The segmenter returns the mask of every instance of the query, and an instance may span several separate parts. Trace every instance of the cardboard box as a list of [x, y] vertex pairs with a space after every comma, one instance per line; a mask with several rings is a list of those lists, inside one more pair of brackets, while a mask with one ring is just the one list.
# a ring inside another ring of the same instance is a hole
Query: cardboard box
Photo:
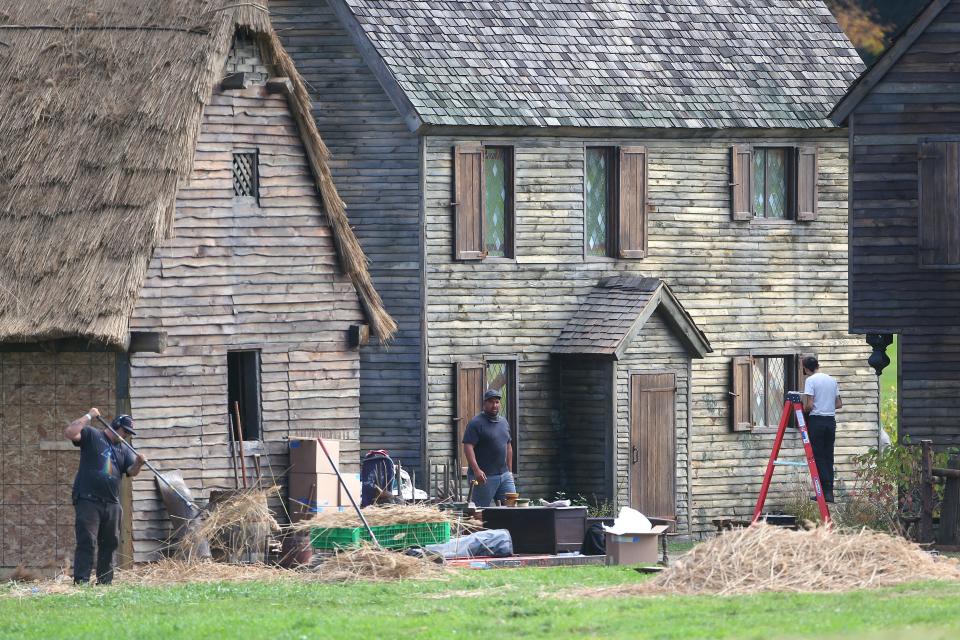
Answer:
[[[289, 458], [291, 472], [307, 474], [331, 474], [335, 473], [321, 447], [319, 441], [315, 438], [302, 438], [290, 437], [289, 442]], [[340, 444], [339, 440], [324, 439], [324, 444], [334, 463], [339, 466]]]
[[337, 507], [339, 483], [336, 474], [290, 472], [288, 476], [288, 506], [292, 522], [296, 522], [318, 512], [319, 507]]
[[659, 537], [669, 529], [668, 525], [659, 525], [653, 527], [650, 532], [636, 533], [631, 533], [619, 535], [606, 532], [605, 536], [607, 560], [607, 565], [655, 564], [660, 560], [659, 545]]
[[[361, 501], [361, 479], [359, 473], [341, 473], [342, 477], [354, 500], [359, 505]], [[352, 506], [349, 498], [344, 490], [344, 488], [341, 484], [338, 488], [338, 506]]]

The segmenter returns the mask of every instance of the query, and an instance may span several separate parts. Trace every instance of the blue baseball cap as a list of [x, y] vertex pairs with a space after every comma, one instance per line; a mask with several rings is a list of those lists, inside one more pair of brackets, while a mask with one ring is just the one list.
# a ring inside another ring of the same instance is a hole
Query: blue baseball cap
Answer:
[[501, 399], [501, 393], [494, 389], [489, 389], [484, 392], [483, 399], [485, 401], [489, 399], [494, 398]]
[[116, 431], [122, 428], [132, 435], [137, 435], [133, 428], [133, 420], [131, 416], [125, 414], [115, 417], [110, 426]]

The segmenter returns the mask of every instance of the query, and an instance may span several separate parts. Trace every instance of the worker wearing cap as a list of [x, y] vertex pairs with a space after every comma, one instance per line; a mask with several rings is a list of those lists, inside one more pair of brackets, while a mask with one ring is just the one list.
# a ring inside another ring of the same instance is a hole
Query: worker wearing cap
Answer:
[[[146, 461], [142, 454], [135, 455], [121, 443], [118, 437], [108, 430], [102, 431], [91, 426], [91, 421], [101, 413], [93, 407], [88, 413], [70, 424], [64, 432], [67, 439], [80, 449], [80, 464], [74, 481], [72, 499], [75, 509], [76, 548], [74, 558], [74, 583], [79, 584], [88, 583], [93, 565], [95, 547], [97, 551], [96, 568], [97, 583], [102, 585], [111, 584], [113, 576], [113, 557], [119, 542], [121, 507], [119, 503], [120, 482], [123, 475], [137, 476]], [[134, 435], [133, 420], [128, 414], [114, 418], [111, 427], [122, 437]]]
[[462, 441], [465, 455], [469, 464], [468, 481], [476, 481], [480, 484], [473, 490], [473, 501], [477, 507], [487, 507], [495, 500], [503, 500], [506, 493], [515, 493], [516, 489], [512, 471], [512, 460], [513, 456], [510, 425], [506, 419], [500, 415], [501, 405], [501, 393], [490, 388], [483, 394], [483, 411], [472, 419], [466, 427]]
[[802, 364], [804, 374], [809, 376], [804, 384], [804, 411], [809, 414], [808, 421], [808, 428], [813, 454], [826, 502], [834, 502], [834, 448], [836, 433], [836, 410], [842, 407], [842, 401], [836, 379], [819, 371], [818, 359], [812, 356], [803, 357]]

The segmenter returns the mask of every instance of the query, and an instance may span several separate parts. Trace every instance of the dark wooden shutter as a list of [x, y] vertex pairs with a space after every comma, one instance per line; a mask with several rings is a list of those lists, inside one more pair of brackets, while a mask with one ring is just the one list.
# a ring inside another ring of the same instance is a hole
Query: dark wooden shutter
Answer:
[[676, 383], [674, 374], [632, 374], [630, 378], [631, 407], [630, 412], [631, 444], [630, 473], [631, 487], [631, 506], [649, 516], [674, 519], [676, 514], [675, 493], [676, 465], [676, 424], [675, 419]]
[[749, 220], [753, 219], [752, 202], [752, 148], [748, 145], [734, 145], [731, 149], [731, 215], [733, 220]]
[[808, 353], [799, 353], [794, 356], [795, 360], [796, 375], [795, 382], [797, 391], [803, 394], [806, 379], [810, 376], [804, 375], [802, 361], [804, 357], [812, 356], [816, 357], [815, 354], [807, 352]]
[[919, 266], [960, 266], [960, 141], [921, 142], [919, 158]]
[[482, 410], [482, 397], [484, 389], [485, 367], [484, 362], [461, 362], [456, 364], [456, 404], [457, 414], [454, 418], [457, 458], [461, 473], [465, 474], [468, 466], [463, 450], [462, 440], [466, 426], [472, 418]]
[[483, 147], [477, 144], [465, 144], [454, 147], [454, 201], [452, 205], [454, 213], [454, 228], [455, 260], [479, 260], [484, 257], [485, 251], [483, 225], [484, 195]]
[[796, 156], [796, 220], [801, 221], [812, 221], [817, 219], [818, 205], [818, 182], [817, 149], [815, 145], [797, 147]]
[[731, 388], [730, 392], [731, 406], [731, 426], [734, 431], [748, 431], [752, 429], [752, 418], [751, 414], [752, 400], [752, 358], [748, 356], [734, 357], [731, 362]]
[[622, 147], [619, 152], [619, 176], [618, 231], [618, 255], [622, 258], [644, 258], [647, 253], [647, 214], [648, 204], [647, 155], [644, 147]]

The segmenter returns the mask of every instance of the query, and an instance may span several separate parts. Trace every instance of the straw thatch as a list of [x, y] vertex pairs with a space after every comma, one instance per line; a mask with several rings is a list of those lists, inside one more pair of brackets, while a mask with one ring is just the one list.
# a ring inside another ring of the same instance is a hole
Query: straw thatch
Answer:
[[356, 549], [339, 551], [317, 566], [312, 572], [321, 580], [327, 582], [343, 582], [422, 579], [434, 579], [442, 577], [449, 572], [445, 567], [425, 559], [402, 554], [395, 551], [381, 550], [369, 545]]
[[841, 531], [827, 527], [797, 531], [761, 524], [725, 533], [699, 545], [652, 580], [640, 584], [590, 591], [590, 594], [614, 595], [699, 594], [736, 595], [764, 592], [838, 592], [926, 580], [960, 580], [960, 562], [954, 559], [933, 556], [905, 539], [867, 530]]
[[234, 33], [239, 26], [256, 35], [277, 71], [290, 79], [293, 89], [289, 98], [330, 223], [343, 268], [354, 284], [375, 334], [386, 341], [397, 328], [372, 285], [366, 258], [350, 227], [327, 165], [329, 154], [313, 122], [307, 89], [272, 29], [264, 1], [206, 0], [34, 0], [0, 0], [0, 74], [5, 84], [0, 96], [0, 238], [0, 341], [28, 341], [77, 337], [124, 348], [128, 341], [128, 320], [135, 306], [154, 248], [173, 235], [176, 184], [189, 177], [204, 107], [222, 73]]
[[[369, 526], [379, 526], [444, 522], [456, 523], [459, 519], [453, 511], [442, 511], [432, 506], [410, 504], [412, 505], [387, 505], [371, 506], [361, 510]], [[308, 531], [313, 529], [346, 528], [360, 527], [364, 525], [354, 510], [321, 512], [307, 519], [288, 525], [290, 531]]]

